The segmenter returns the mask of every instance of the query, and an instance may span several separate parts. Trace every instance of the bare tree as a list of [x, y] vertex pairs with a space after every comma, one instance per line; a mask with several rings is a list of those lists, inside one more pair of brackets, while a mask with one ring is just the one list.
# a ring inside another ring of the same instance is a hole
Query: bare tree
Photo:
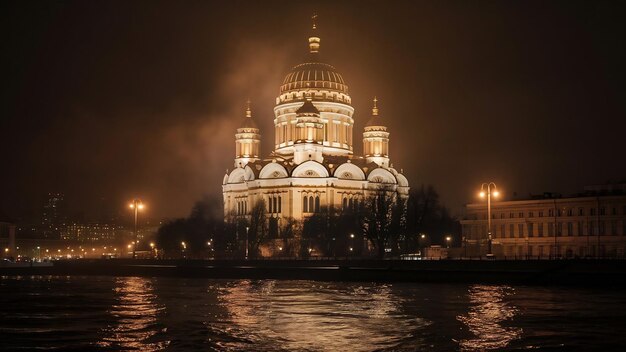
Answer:
[[364, 205], [362, 224], [363, 232], [367, 239], [376, 247], [379, 258], [383, 258], [385, 253], [385, 248], [397, 239], [406, 223], [406, 203], [402, 197], [392, 187], [381, 185], [376, 190], [370, 191]]
[[265, 203], [263, 200], [258, 200], [251, 209], [250, 218], [250, 223], [248, 233], [248, 239], [251, 256], [254, 257], [258, 256], [261, 243], [267, 239], [269, 234], [269, 230], [267, 227], [267, 217]]

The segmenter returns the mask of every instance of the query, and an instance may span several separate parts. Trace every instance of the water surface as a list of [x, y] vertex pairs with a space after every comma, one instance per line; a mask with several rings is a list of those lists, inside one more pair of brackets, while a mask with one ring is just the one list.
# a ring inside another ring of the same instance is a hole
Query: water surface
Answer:
[[230, 280], [124, 277], [1, 277], [0, 285], [0, 350], [28, 350], [35, 349], [176, 351], [201, 350], [310, 351], [435, 351], [516, 350], [520, 349], [547, 350], [619, 350], [626, 342], [626, 291], [609, 291], [598, 289], [452, 284], [396, 284], [258, 280]]

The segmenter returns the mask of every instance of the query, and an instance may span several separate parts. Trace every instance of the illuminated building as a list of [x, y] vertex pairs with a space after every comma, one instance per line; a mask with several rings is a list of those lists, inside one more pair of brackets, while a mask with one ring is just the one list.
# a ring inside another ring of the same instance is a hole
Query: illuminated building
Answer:
[[226, 218], [249, 216], [254, 205], [261, 201], [265, 203], [266, 212], [272, 219], [291, 219], [299, 221], [326, 208], [342, 209], [348, 207], [355, 207], [367, 197], [368, 193], [384, 185], [386, 189], [396, 191], [402, 197], [408, 197], [409, 187], [406, 177], [391, 165], [389, 153], [389, 133], [375, 99], [362, 136], [364, 156], [354, 155], [353, 126], [356, 117], [346, 81], [334, 66], [321, 62], [319, 56], [321, 40], [314, 24], [312, 35], [308, 38], [309, 50], [306, 62], [297, 65], [288, 73], [280, 86], [274, 109], [274, 151], [265, 158], [260, 156], [259, 148], [261, 135], [249, 105], [235, 136], [236, 146], [234, 169], [228, 170], [223, 180], [224, 211]]
[[76, 242], [109, 242], [116, 239], [116, 233], [120, 231], [120, 227], [115, 225], [95, 223], [85, 224], [73, 223], [61, 228], [60, 234], [61, 240]]
[[[624, 256], [626, 247], [626, 184], [585, 187], [585, 193], [567, 197], [549, 193], [521, 200], [493, 201], [491, 210], [494, 253], [498, 256], [535, 257], [549, 257]], [[487, 207], [485, 202], [466, 205], [466, 218], [461, 220], [464, 242], [468, 255], [485, 254], [487, 237]]]
[[42, 216], [42, 232], [44, 238], [53, 239], [58, 239], [60, 234], [60, 228], [64, 225], [66, 218], [66, 212], [64, 196], [62, 193], [49, 193], [45, 204], [44, 204]]

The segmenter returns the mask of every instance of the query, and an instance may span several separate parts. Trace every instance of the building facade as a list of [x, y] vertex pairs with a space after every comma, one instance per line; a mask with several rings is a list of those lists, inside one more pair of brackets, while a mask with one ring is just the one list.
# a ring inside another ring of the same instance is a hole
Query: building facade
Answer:
[[71, 223], [61, 228], [60, 235], [62, 240], [73, 242], [87, 242], [91, 243], [100, 242], [109, 243], [117, 239], [117, 233], [121, 231], [121, 227], [110, 224], [98, 223], [89, 223], [85, 224], [79, 223]]
[[266, 157], [261, 157], [259, 149], [261, 134], [248, 104], [242, 123], [235, 133], [235, 157], [234, 168], [226, 172], [223, 181], [224, 214], [226, 218], [249, 216], [254, 205], [264, 201], [267, 214], [273, 218], [299, 221], [326, 208], [342, 208], [354, 206], [365, 199], [369, 193], [382, 187], [403, 197], [408, 197], [409, 187], [406, 177], [391, 165], [389, 154], [389, 133], [374, 98], [373, 109], [362, 135], [364, 156], [355, 155], [353, 133], [355, 111], [351, 104], [347, 83], [335, 67], [320, 60], [320, 40], [314, 23], [312, 35], [308, 38], [309, 52], [305, 62], [297, 65], [288, 73], [280, 86], [274, 109], [274, 150]]
[[[608, 187], [602, 186], [585, 187], [586, 193], [568, 197], [548, 193], [527, 200], [492, 201], [491, 218], [491, 228], [493, 252], [496, 256], [519, 257], [562, 257], [566, 258], [583, 257], [623, 257], [626, 249], [626, 184]], [[465, 219], [461, 221], [465, 255], [483, 255], [487, 253], [488, 237], [487, 203], [467, 204]]]
[[43, 208], [41, 226], [42, 234], [43, 238], [50, 239], [59, 239], [61, 228], [64, 226], [67, 219], [66, 208], [66, 204], [64, 194], [60, 193], [49, 193]]

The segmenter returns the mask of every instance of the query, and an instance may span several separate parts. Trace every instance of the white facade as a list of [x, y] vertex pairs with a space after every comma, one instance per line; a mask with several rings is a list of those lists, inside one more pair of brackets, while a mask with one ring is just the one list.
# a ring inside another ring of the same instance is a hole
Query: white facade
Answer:
[[363, 201], [369, 192], [382, 186], [397, 191], [401, 196], [408, 197], [409, 186], [406, 178], [391, 166], [388, 153], [389, 135], [375, 105], [371, 117], [363, 134], [364, 149], [369, 154], [362, 157], [353, 154], [353, 142], [354, 111], [348, 91], [348, 87], [341, 74], [332, 66], [319, 61], [320, 38], [314, 34], [309, 39], [309, 54], [307, 62], [297, 65], [286, 76], [281, 86], [274, 110], [275, 140], [275, 150], [266, 158], [258, 158], [258, 147], [261, 137], [248, 109], [243, 123], [236, 136], [235, 168], [225, 175], [223, 181], [224, 211], [226, 217], [249, 215], [254, 205], [260, 201], [265, 202], [267, 213], [273, 217], [300, 220], [324, 208], [338, 208], [349, 207]]
[[[539, 197], [534, 199], [492, 202], [491, 215], [491, 230], [495, 254], [522, 257], [549, 257], [624, 256], [626, 248], [626, 185], [623, 185], [621, 192], [601, 191], [590, 191], [578, 196], [561, 198], [550, 194], [544, 198]], [[474, 203], [466, 205], [466, 217], [461, 222], [463, 234], [463, 245], [469, 249], [468, 255], [484, 254], [486, 248], [488, 228], [486, 203]]]

